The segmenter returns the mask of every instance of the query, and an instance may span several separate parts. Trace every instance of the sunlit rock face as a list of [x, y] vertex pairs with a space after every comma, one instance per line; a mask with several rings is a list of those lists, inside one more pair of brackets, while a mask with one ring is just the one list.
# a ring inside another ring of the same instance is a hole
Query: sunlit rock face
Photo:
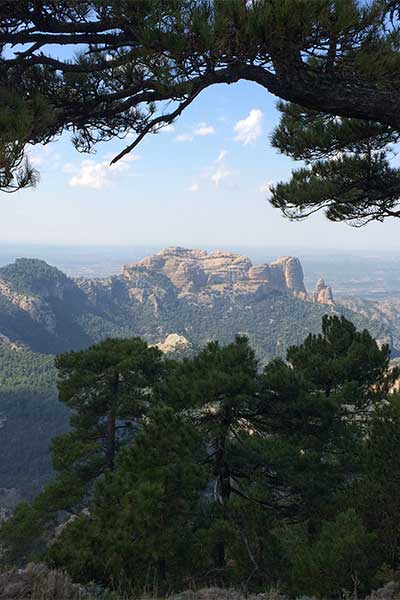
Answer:
[[221, 296], [244, 296], [257, 300], [274, 293], [280, 293], [323, 303], [325, 297], [328, 304], [333, 302], [332, 294], [324, 291], [328, 287], [321, 288], [319, 295], [308, 295], [304, 285], [304, 275], [300, 260], [295, 257], [281, 257], [269, 264], [253, 265], [249, 258], [232, 252], [216, 251], [209, 253], [203, 250], [170, 247], [134, 263], [125, 266], [122, 271], [122, 278], [133, 285], [130, 293], [135, 297], [141, 296], [135, 284], [138, 280], [138, 276], [160, 276], [172, 283], [179, 297], [192, 297], [198, 301], [208, 302]]
[[333, 294], [331, 287], [326, 285], [324, 279], [320, 278], [317, 282], [316, 286], [314, 290], [310, 295], [310, 299], [317, 303], [324, 304], [329, 304], [334, 305]]

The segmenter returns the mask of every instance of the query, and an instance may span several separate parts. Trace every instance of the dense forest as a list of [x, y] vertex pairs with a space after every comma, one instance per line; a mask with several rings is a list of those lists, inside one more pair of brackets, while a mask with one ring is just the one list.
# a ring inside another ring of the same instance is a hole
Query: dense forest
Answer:
[[53, 357], [23, 350], [16, 350], [0, 345], [0, 430], [2, 451], [0, 455], [0, 472], [1, 488], [17, 488], [23, 496], [30, 497], [39, 491], [52, 475], [50, 448], [52, 436], [68, 428], [68, 411], [58, 400], [56, 385], [56, 374]]
[[278, 585], [287, 593], [334, 597], [344, 592], [363, 594], [398, 575], [399, 561], [398, 465], [400, 410], [399, 395], [390, 391], [398, 374], [390, 365], [389, 347], [378, 345], [366, 330], [360, 331], [344, 317], [325, 316], [320, 335], [310, 334], [303, 343], [288, 348], [285, 361], [277, 357], [262, 367], [246, 337], [238, 337], [226, 346], [213, 341], [192, 357], [175, 362], [139, 338], [106, 340], [85, 350], [59, 355], [56, 360], [60, 401], [71, 411], [70, 431], [54, 437], [52, 451], [56, 476], [31, 503], [22, 503], [0, 529], [5, 564], [22, 564], [33, 559], [67, 570], [75, 581], [141, 592], [150, 584], [161, 593], [200, 585], [240, 586], [255, 591]]
[[[110, 337], [117, 338], [140, 336], [154, 344], [162, 341], [167, 334], [173, 332], [184, 336], [189, 342], [182, 355], [191, 356], [213, 339], [225, 344], [232, 342], [236, 334], [246, 335], [262, 364], [277, 356], [284, 357], [288, 346], [300, 343], [309, 332], [319, 333], [323, 314], [343, 314], [361, 328], [367, 327], [377, 339], [390, 342], [390, 328], [381, 321], [367, 318], [339, 305], [322, 305], [280, 293], [272, 293], [258, 301], [224, 295], [217, 299], [212, 306], [178, 297], [176, 289], [166, 277], [152, 276], [139, 282], [144, 292], [150, 294], [156, 289], [162, 292], [156, 315], [150, 299], [142, 304], [131, 299], [129, 283], [118, 276], [104, 280], [73, 280], [56, 268], [36, 259], [19, 259], [13, 264], [0, 269], [0, 280], [7, 285], [7, 293], [0, 291], [0, 333], [4, 336], [0, 348], [0, 413], [2, 417], [1, 433], [6, 445], [0, 459], [1, 487], [18, 489], [27, 499], [51, 477], [50, 445], [52, 436], [67, 428], [67, 414], [64, 406], [57, 399], [54, 355], [59, 352], [81, 349]], [[26, 478], [26, 468], [29, 463], [30, 478]]]

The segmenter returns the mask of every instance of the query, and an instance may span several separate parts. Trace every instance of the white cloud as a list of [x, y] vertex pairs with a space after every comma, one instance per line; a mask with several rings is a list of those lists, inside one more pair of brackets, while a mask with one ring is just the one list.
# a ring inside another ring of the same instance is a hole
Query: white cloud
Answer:
[[225, 150], [221, 150], [216, 160], [216, 162], [222, 162], [226, 156], [227, 155], [227, 151]]
[[187, 134], [180, 134], [176, 136], [175, 140], [179, 142], [193, 141], [193, 135]]
[[194, 136], [206, 136], [215, 133], [215, 131], [214, 127], [204, 122], [203, 122], [198, 125], [198, 127], [193, 131]]
[[214, 184], [218, 187], [221, 182], [228, 179], [237, 174], [237, 171], [233, 171], [226, 165], [225, 160], [227, 155], [227, 151], [223, 149], [219, 153], [213, 165], [206, 172], [205, 177]]
[[69, 181], [70, 187], [78, 187], [94, 189], [101, 189], [109, 186], [116, 175], [129, 174], [131, 169], [129, 163], [138, 159], [138, 155], [127, 155], [114, 165], [110, 166], [109, 159], [98, 161], [91, 159], [82, 160], [78, 167], [70, 163], [66, 163], [63, 168], [64, 173], [73, 174]]
[[179, 142], [185, 142], [192, 141], [196, 137], [202, 137], [210, 135], [215, 133], [215, 128], [211, 125], [207, 124], [206, 121], [198, 124], [196, 128], [194, 128], [192, 132], [188, 133], [180, 134], [175, 137], [175, 140]]
[[229, 170], [228, 168], [222, 165], [221, 165], [217, 167], [217, 168], [212, 174], [210, 178], [213, 183], [217, 186], [224, 180], [234, 175], [234, 171]]
[[192, 193], [197, 193], [200, 189], [200, 187], [198, 183], [194, 183], [186, 190]]
[[261, 110], [257, 109], [252, 109], [247, 117], [237, 122], [234, 127], [234, 131], [236, 132], [235, 140], [239, 141], [246, 145], [247, 144], [255, 141], [262, 133], [262, 126], [263, 114]]

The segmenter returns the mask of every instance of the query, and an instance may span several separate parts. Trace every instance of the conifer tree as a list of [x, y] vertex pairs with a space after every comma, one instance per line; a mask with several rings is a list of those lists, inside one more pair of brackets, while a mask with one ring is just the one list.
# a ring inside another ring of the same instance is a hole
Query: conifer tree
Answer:
[[[18, 96], [25, 126], [5, 128], [0, 139], [0, 182], [4, 189], [29, 185], [33, 179], [20, 174], [21, 153], [27, 144], [47, 143], [64, 131], [72, 131], [74, 145], [81, 151], [90, 151], [100, 141], [125, 137], [133, 131], [137, 137], [112, 160], [117, 161], [130, 151], [146, 136], [173, 122], [208, 86], [245, 80], [254, 82], [283, 100], [323, 114], [383, 124], [389, 132], [399, 130], [399, 6], [392, 0], [273, 0], [101, 0], [59, 1], [20, 0], [16, 2], [4, 0], [0, 4], [0, 87], [4, 92], [0, 104], [0, 120], [4, 120], [9, 108], [8, 98]], [[339, 185], [339, 176], [333, 164], [319, 168], [325, 185], [317, 190], [316, 173], [312, 173], [314, 202], [325, 204], [337, 197], [336, 208], [330, 211], [331, 217], [352, 216], [350, 208], [341, 204], [354, 202], [358, 216], [366, 203], [373, 204], [372, 194], [378, 192], [377, 205], [385, 198], [384, 209], [378, 216], [395, 213], [395, 201], [382, 191], [382, 175], [390, 175], [390, 186], [398, 188], [397, 171], [386, 168], [384, 158], [375, 153], [367, 169], [365, 143], [361, 162], [346, 160], [341, 168], [348, 176], [351, 190]], [[281, 189], [274, 200], [284, 208], [294, 203], [288, 190]], [[373, 172], [380, 180], [372, 187], [363, 182], [360, 190], [356, 185], [357, 179]], [[62, 45], [71, 59], [60, 59], [58, 49]], [[299, 173], [297, 180], [301, 192], [305, 177]], [[332, 199], [332, 185], [340, 194]], [[18, 146], [15, 156], [9, 151]], [[310, 205], [304, 196], [305, 210]], [[163, 111], [170, 100], [170, 110]]]
[[195, 567], [190, 549], [194, 538], [202, 493], [206, 484], [204, 464], [205, 449], [198, 431], [169, 407], [161, 405], [150, 411], [141, 431], [136, 435], [132, 443], [118, 454], [115, 471], [110, 471], [97, 483], [89, 515], [83, 515], [63, 532], [60, 537], [50, 549], [49, 559], [57, 565], [67, 568], [80, 581], [101, 580], [107, 583], [129, 581], [130, 588], [142, 592], [146, 584], [159, 590], [169, 589], [185, 577], [189, 577]]
[[294, 171], [289, 182], [281, 182], [271, 186], [271, 203], [292, 220], [300, 220], [322, 209], [330, 221], [346, 221], [355, 226], [360, 226], [372, 221], [383, 221], [386, 217], [400, 217], [400, 169], [389, 161], [396, 155], [395, 147], [399, 140], [399, 131], [391, 126], [366, 120], [342, 118], [322, 112], [311, 111], [294, 104], [279, 102], [278, 107], [282, 114], [280, 122], [272, 137], [272, 145], [296, 160], [305, 162], [306, 166]]

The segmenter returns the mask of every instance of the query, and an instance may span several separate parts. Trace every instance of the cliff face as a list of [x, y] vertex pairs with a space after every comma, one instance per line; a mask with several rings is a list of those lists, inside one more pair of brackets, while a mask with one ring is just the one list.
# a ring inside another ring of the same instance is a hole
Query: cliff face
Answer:
[[241, 305], [256, 310], [256, 304], [294, 298], [333, 305], [332, 292], [321, 280], [312, 294], [308, 295], [304, 285], [303, 271], [299, 260], [294, 257], [282, 257], [268, 264], [253, 265], [248, 257], [230, 252], [196, 250], [172, 247], [124, 267], [121, 275], [100, 279], [73, 279], [42, 261], [33, 259], [18, 259], [14, 264], [0, 268], [0, 333], [11, 342], [41, 352], [62, 352], [72, 348], [84, 347], [97, 340], [109, 336], [148, 335], [161, 339], [166, 334], [180, 329], [173, 324], [183, 321], [191, 311], [212, 310], [211, 320], [218, 319], [215, 315], [232, 310], [234, 306]]
[[87, 297], [74, 281], [56, 268], [41, 260], [33, 259], [17, 259], [14, 263], [0, 268], [0, 332], [3, 336], [19, 346], [26, 346], [37, 351], [62, 352], [72, 346], [87, 345], [91, 341], [77, 321], [76, 317], [85, 314], [89, 303]]
[[314, 290], [310, 296], [310, 299], [318, 303], [323, 304], [327, 304], [334, 305], [333, 294], [331, 287], [326, 285], [324, 279], [320, 278], [317, 282], [316, 286]]
[[322, 293], [323, 289], [331, 290], [324, 285], [317, 294], [308, 295], [304, 285], [304, 277], [300, 260], [294, 257], [282, 257], [268, 264], [253, 265], [249, 258], [230, 252], [217, 251], [209, 253], [203, 250], [192, 250], [179, 247], [172, 247], [163, 250], [153, 256], [149, 256], [139, 261], [125, 266], [120, 277], [130, 286], [130, 294], [138, 299], [143, 297], [143, 285], [136, 285], [142, 279], [147, 281], [157, 275], [167, 279], [177, 289], [178, 297], [209, 303], [220, 296], [245, 296], [259, 300], [276, 292], [321, 303], [333, 303], [332, 292]]

